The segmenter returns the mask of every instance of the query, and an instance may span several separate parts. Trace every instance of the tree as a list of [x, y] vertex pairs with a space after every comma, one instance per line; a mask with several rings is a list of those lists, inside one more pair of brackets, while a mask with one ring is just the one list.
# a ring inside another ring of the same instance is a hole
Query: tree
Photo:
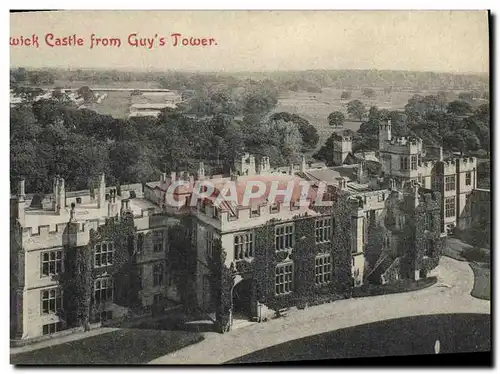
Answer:
[[347, 107], [347, 111], [349, 115], [360, 120], [361, 121], [365, 115], [366, 109], [364, 105], [361, 101], [357, 100], [353, 100], [348, 103]]
[[471, 113], [472, 109], [470, 104], [465, 101], [461, 101], [457, 100], [449, 103], [447, 109], [448, 112], [457, 116], [464, 116], [470, 113]]
[[341, 100], [347, 100], [351, 98], [351, 92], [349, 91], [343, 91], [341, 94]]
[[343, 127], [344, 121], [345, 121], [345, 117], [343, 113], [339, 111], [334, 111], [328, 115], [328, 122], [330, 126], [334, 128], [338, 128]]
[[95, 100], [95, 95], [93, 91], [87, 86], [82, 86], [77, 90], [77, 94], [82, 98], [84, 99], [85, 103], [93, 103]]

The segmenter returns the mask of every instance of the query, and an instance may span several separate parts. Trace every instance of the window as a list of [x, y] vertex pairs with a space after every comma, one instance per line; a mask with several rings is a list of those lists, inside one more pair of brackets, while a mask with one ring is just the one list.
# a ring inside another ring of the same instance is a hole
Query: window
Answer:
[[432, 182], [431, 180], [432, 188], [433, 190], [438, 191], [441, 189], [441, 183], [442, 181], [440, 177], [435, 177], [437, 176], [433, 177], [432, 178]]
[[260, 216], [260, 208], [258, 207], [253, 207], [251, 208], [250, 217], [256, 217]]
[[62, 291], [58, 288], [53, 288], [53, 289], [41, 291], [42, 309], [40, 314], [46, 314], [55, 313], [60, 310], [61, 310], [62, 306]]
[[454, 217], [455, 215], [455, 197], [449, 197], [445, 199], [445, 217]]
[[411, 170], [417, 170], [417, 155], [412, 155], [411, 158]]
[[401, 214], [400, 214], [398, 218], [399, 220], [399, 229], [403, 229], [405, 227], [406, 219], [405, 215]]
[[423, 246], [424, 254], [425, 256], [432, 257], [433, 255], [433, 241], [431, 240], [427, 240], [423, 242]]
[[76, 203], [79, 204], [83, 203], [82, 202], [82, 199], [79, 197], [76, 198]]
[[280, 295], [287, 294], [292, 292], [293, 286], [293, 263], [287, 263], [285, 264], [281, 264], [276, 267], [275, 274], [275, 289], [276, 295]]
[[153, 266], [153, 285], [154, 287], [163, 285], [164, 279], [165, 268], [163, 263], [158, 263]]
[[315, 220], [315, 233], [316, 243], [322, 243], [329, 242], [331, 237], [332, 227], [332, 219], [329, 217], [325, 218], [323, 218]]
[[451, 191], [455, 190], [455, 176], [449, 176], [445, 177], [445, 191]]
[[433, 224], [433, 217], [431, 213], [426, 213], [424, 216], [424, 230], [428, 230], [428, 231], [432, 230]]
[[330, 254], [323, 254], [325, 255], [320, 255], [316, 257], [315, 262], [315, 281], [316, 285], [324, 285], [330, 283], [332, 278], [332, 259]]
[[408, 157], [401, 157], [400, 160], [400, 169], [403, 170], [407, 170], [408, 168]]
[[42, 255], [42, 276], [46, 276], [58, 274], [62, 272], [62, 250], [55, 250], [57, 251], [43, 252]]
[[465, 181], [466, 185], [469, 186], [471, 185], [471, 172], [467, 172], [466, 174]]
[[275, 213], [279, 212], [279, 205], [275, 203], [271, 205], [270, 209], [270, 213]]
[[285, 225], [280, 225], [275, 228], [275, 248], [277, 251], [290, 249], [293, 248], [294, 243], [293, 239], [294, 231], [294, 224], [287, 224]]
[[207, 230], [205, 232], [205, 239], [207, 255], [210, 258], [214, 256], [214, 242], [216, 238], [213, 231]]
[[246, 234], [235, 235], [234, 240], [234, 256], [235, 260], [240, 260], [245, 258], [249, 258], [253, 257], [253, 233], [244, 233]]
[[96, 304], [100, 304], [102, 302], [113, 301], [113, 279], [109, 277], [104, 277], [99, 279], [95, 280], [94, 285], [94, 296]]
[[137, 236], [137, 253], [141, 253], [143, 252], [144, 240], [144, 235], [143, 233], [139, 233]]
[[215, 207], [213, 207], [213, 218], [219, 218], [220, 213], [219, 212], [219, 208]]
[[52, 323], [43, 325], [43, 335], [47, 335], [55, 333], [62, 330], [62, 326], [61, 322], [56, 322], [58, 323]]
[[154, 231], [153, 234], [154, 235], [153, 240], [153, 249], [155, 253], [163, 252], [164, 250], [164, 232], [162, 231]]
[[107, 242], [95, 245], [94, 262], [94, 267], [102, 267], [112, 265], [114, 256], [114, 250], [113, 243]]

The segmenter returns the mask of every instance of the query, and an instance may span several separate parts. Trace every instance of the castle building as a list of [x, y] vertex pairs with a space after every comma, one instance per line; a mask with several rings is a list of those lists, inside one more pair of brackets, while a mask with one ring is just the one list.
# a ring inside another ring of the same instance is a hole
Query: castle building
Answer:
[[[125, 295], [130, 290], [128, 283], [116, 279], [129, 264], [136, 274], [133, 285], [136, 289], [137, 307], [149, 308], [154, 305], [163, 303], [167, 299], [179, 299], [176, 290], [169, 279], [169, 270], [165, 255], [168, 251], [167, 232], [169, 226], [177, 221], [164, 214], [158, 206], [144, 198], [141, 184], [115, 187], [106, 187], [103, 174], [96, 189], [76, 192], [66, 192], [63, 178], [54, 178], [53, 194], [42, 198], [25, 195], [24, 180], [19, 182], [18, 193], [11, 203], [11, 336], [16, 339], [30, 339], [54, 333], [69, 327], [66, 314], [74, 296], [73, 292], [64, 292], [61, 279], [66, 275], [72, 279], [79, 271], [69, 273], [74, 265], [74, 249], [81, 250], [89, 261], [90, 267], [92, 316], [90, 322], [119, 318], [130, 313], [131, 307], [125, 299], [132, 295]], [[131, 229], [126, 239], [117, 237], [115, 228], [121, 230], [126, 217], [131, 217]]]
[[[334, 142], [334, 165], [351, 164], [357, 164], [361, 161], [369, 158], [370, 162], [377, 158], [384, 178], [388, 179], [392, 178], [404, 181], [416, 181], [420, 186], [440, 193], [442, 197], [442, 214], [441, 227], [442, 231], [450, 231], [455, 228], [464, 229], [470, 227], [472, 221], [470, 211], [467, 207], [468, 201], [472, 199], [472, 194], [477, 188], [477, 159], [473, 157], [458, 157], [444, 158], [442, 147], [425, 147], [421, 139], [416, 137], [392, 137], [392, 126], [390, 120], [379, 125], [378, 144], [378, 149], [376, 153], [376, 158], [359, 153], [352, 155], [351, 139], [347, 136], [339, 136], [339, 140]], [[351, 156], [359, 160], [354, 162]]]

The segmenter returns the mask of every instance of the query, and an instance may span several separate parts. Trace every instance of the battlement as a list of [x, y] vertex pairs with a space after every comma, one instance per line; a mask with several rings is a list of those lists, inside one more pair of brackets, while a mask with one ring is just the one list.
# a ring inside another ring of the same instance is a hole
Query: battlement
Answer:
[[457, 160], [460, 160], [458, 159], [448, 159], [443, 161], [443, 171], [444, 175], [455, 174], [456, 172], [456, 170]]
[[473, 169], [477, 167], [477, 158], [473, 157], [461, 157], [463, 158], [458, 158], [457, 157], [456, 162], [458, 162], [460, 171], [472, 171]]

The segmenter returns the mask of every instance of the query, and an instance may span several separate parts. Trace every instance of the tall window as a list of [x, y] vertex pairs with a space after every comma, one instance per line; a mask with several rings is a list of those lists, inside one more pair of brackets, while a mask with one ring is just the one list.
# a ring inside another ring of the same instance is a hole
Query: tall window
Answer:
[[445, 217], [454, 217], [455, 215], [455, 197], [449, 197], [445, 199]]
[[46, 314], [55, 313], [62, 308], [62, 294], [61, 289], [57, 288], [53, 288], [49, 290], [45, 290], [41, 291], [41, 300], [42, 306], [41, 313]]
[[153, 240], [153, 248], [155, 253], [163, 252], [164, 250], [164, 232], [162, 231], [154, 231], [153, 234], [154, 235]]
[[449, 176], [445, 177], [445, 191], [451, 191], [455, 190], [455, 176], [453, 175], [454, 176]]
[[137, 238], [137, 253], [141, 253], [143, 252], [144, 240], [144, 234], [142, 233], [138, 233]]
[[423, 242], [423, 246], [424, 254], [425, 256], [432, 257], [433, 255], [433, 241], [431, 240], [427, 240]]
[[431, 181], [432, 189], [436, 191], [439, 191], [441, 188], [441, 184], [442, 180], [441, 177], [436, 176], [432, 176], [434, 177], [431, 177]]
[[411, 158], [411, 170], [417, 170], [417, 155], [412, 155]]
[[316, 257], [315, 260], [315, 281], [316, 285], [324, 285], [330, 283], [332, 279], [332, 261], [331, 254], [324, 254]]
[[321, 218], [316, 220], [315, 223], [315, 235], [316, 243], [322, 243], [329, 242], [331, 237], [332, 227], [332, 219], [328, 217], [326, 218]]
[[467, 186], [470, 186], [471, 184], [471, 172], [467, 172], [465, 178], [465, 182]]
[[275, 248], [277, 251], [290, 249], [293, 248], [294, 242], [293, 238], [294, 232], [294, 227], [293, 223], [289, 224], [281, 225], [275, 228]]
[[400, 166], [401, 170], [408, 170], [409, 166], [409, 162], [408, 157], [401, 157], [400, 160]]
[[102, 302], [113, 301], [113, 287], [114, 283], [112, 277], [103, 277], [95, 280], [94, 285], [94, 296], [96, 304], [100, 304]]
[[249, 258], [253, 257], [253, 232], [243, 234], [235, 235], [234, 238], [234, 256], [235, 260], [241, 260], [239, 259]]
[[214, 232], [208, 229], [206, 229], [205, 234], [205, 239], [207, 254], [208, 257], [210, 258], [214, 256], [214, 242], [216, 239], [216, 235], [214, 235]]
[[424, 230], [428, 230], [428, 231], [432, 230], [433, 222], [433, 217], [431, 213], [426, 213], [424, 216]]
[[94, 267], [101, 267], [108, 266], [113, 264], [114, 254], [114, 248], [113, 243], [109, 242], [103, 242], [103, 243], [95, 245], [94, 260]]
[[163, 263], [158, 263], [153, 266], [153, 285], [154, 287], [163, 285], [164, 281], [164, 278], [165, 268]]
[[277, 265], [275, 272], [275, 289], [276, 295], [288, 294], [288, 293], [292, 292], [293, 288], [293, 263], [289, 263], [281, 264]]
[[143, 269], [141, 265], [136, 265], [137, 275], [138, 287], [141, 291], [143, 288]]
[[194, 222], [192, 223], [191, 232], [191, 243], [194, 245], [196, 245], [197, 241], [197, 226], [196, 222]]
[[62, 272], [62, 251], [57, 249], [56, 251], [44, 252], [42, 254], [42, 276], [46, 276], [58, 274]]

